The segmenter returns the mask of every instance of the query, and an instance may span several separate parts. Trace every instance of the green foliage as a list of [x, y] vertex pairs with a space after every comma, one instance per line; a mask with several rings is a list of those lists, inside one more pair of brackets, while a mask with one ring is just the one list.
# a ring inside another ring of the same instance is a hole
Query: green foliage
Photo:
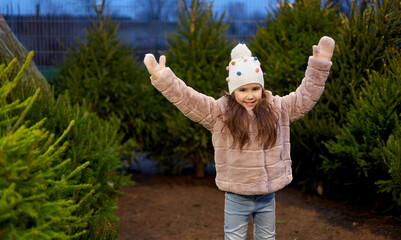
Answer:
[[[70, 142], [64, 152], [59, 156], [63, 159], [70, 159], [70, 163], [63, 168], [64, 174], [72, 172], [84, 164], [91, 163], [79, 172], [75, 171], [73, 182], [77, 187], [70, 187], [65, 190], [64, 198], [75, 203], [80, 203], [79, 207], [74, 210], [73, 216], [84, 219], [87, 225], [78, 227], [73, 231], [78, 232], [85, 230], [85, 234], [81, 235], [78, 239], [118, 238], [119, 219], [112, 213], [117, 206], [117, 201], [121, 194], [120, 188], [130, 183], [129, 177], [116, 171], [120, 166], [121, 162], [119, 158], [120, 143], [122, 136], [118, 133], [119, 125], [119, 119], [112, 117], [108, 121], [100, 119], [96, 114], [90, 111], [92, 107], [86, 101], [82, 101], [82, 105], [72, 104], [68, 94], [61, 94], [56, 97], [51, 93], [41, 94], [33, 105], [34, 110], [27, 113], [26, 117], [32, 125], [44, 118], [48, 119], [43, 123], [43, 127], [54, 133], [54, 138], [59, 138], [72, 121], [76, 123], [65, 137]], [[11, 93], [9, 99], [18, 99], [22, 101], [33, 94], [36, 89], [32, 86], [20, 81]], [[79, 187], [80, 185], [91, 186], [90, 188]]]
[[333, 10], [327, 7], [321, 8], [321, 1], [317, 0], [298, 0], [293, 3], [285, 1], [279, 3], [280, 7], [269, 13], [265, 22], [264, 26], [258, 26], [257, 32], [253, 37], [250, 47], [254, 55], [258, 57], [262, 63], [262, 67], [265, 74], [265, 80], [267, 88], [270, 88], [278, 94], [283, 96], [296, 89], [299, 85], [304, 75], [309, 56], [312, 55], [312, 46], [317, 44], [319, 40], [322, 36], [333, 36], [337, 35], [338, 18]]
[[[90, 162], [86, 162], [76, 167], [71, 167], [71, 159], [65, 158], [64, 154], [69, 142], [63, 142], [75, 121], [70, 122], [59, 137], [43, 128], [46, 118], [33, 124], [29, 124], [24, 118], [28, 112], [33, 110], [34, 103], [39, 95], [39, 90], [22, 101], [20, 99], [10, 100], [10, 95], [21, 78], [23, 72], [33, 54], [31, 53], [25, 63], [14, 78], [10, 78], [10, 71], [15, 70], [16, 62], [14, 58], [7, 67], [0, 65], [0, 80], [2, 84], [0, 91], [0, 211], [0, 239], [69, 239], [78, 237], [85, 233], [86, 223], [88, 215], [76, 216], [75, 212], [84, 204], [65, 197], [71, 189], [91, 189], [91, 184], [77, 183], [77, 175], [81, 173]], [[82, 196], [88, 196], [87, 192]]]
[[77, 40], [77, 46], [68, 50], [58, 72], [54, 82], [56, 93], [61, 93], [67, 90], [73, 104], [77, 103], [82, 104], [85, 100], [92, 111], [97, 113], [100, 118], [108, 120], [114, 115], [118, 117], [121, 121], [121, 127], [120, 132], [126, 135], [126, 139], [135, 138], [138, 143], [143, 143], [142, 135], [142, 131], [148, 131], [150, 126], [146, 124], [145, 114], [143, 109], [147, 102], [143, 100], [152, 93], [153, 89], [149, 85], [144, 83], [149, 81], [145, 74], [144, 68], [138, 66], [137, 61], [133, 54], [134, 49], [117, 38], [118, 25], [114, 24], [108, 14], [103, 17], [104, 1], [102, 6], [94, 8], [98, 17], [85, 32], [83, 41]]
[[[292, 125], [291, 135], [293, 166], [295, 174], [294, 181], [309, 190], [315, 189], [318, 183], [323, 183], [325, 193], [356, 200], [371, 199], [378, 189], [374, 187], [375, 181], [380, 187], [379, 191], [392, 193], [394, 199], [397, 203], [399, 194], [399, 179], [395, 173], [399, 173], [399, 163], [392, 158], [397, 153], [398, 141], [392, 130], [377, 135], [372, 129], [381, 128], [391, 129], [397, 126], [396, 121], [387, 119], [389, 112], [376, 109], [380, 116], [370, 118], [357, 111], [360, 107], [359, 96], [366, 90], [364, 86], [368, 83], [379, 89], [386, 87], [389, 89], [388, 82], [379, 81], [376, 77], [389, 69], [391, 60], [385, 54], [399, 43], [401, 34], [401, 14], [397, 1], [364, 1], [358, 7], [353, 1], [347, 17], [343, 14], [336, 18], [335, 9], [320, 7], [320, 1], [306, 0], [289, 4], [285, 2], [266, 19], [266, 28], [259, 28], [250, 47], [261, 60], [266, 77], [267, 86], [283, 95], [295, 89], [303, 75], [307, 61], [307, 56], [311, 55], [310, 47], [323, 35], [331, 36], [337, 41], [333, 59], [333, 65], [324, 93], [315, 108], [303, 118]], [[371, 125], [359, 130], [347, 112], [352, 110], [355, 118], [366, 119], [372, 124], [379, 124], [376, 128]], [[355, 140], [354, 145], [351, 140], [339, 141], [346, 136], [350, 138], [352, 134]], [[327, 146], [334, 143], [342, 146], [330, 147], [330, 152]], [[374, 85], [371, 81], [377, 81]], [[334, 137], [339, 134], [338, 139]]]
[[77, 123], [72, 130], [69, 137], [71, 145], [65, 157], [71, 158], [73, 166], [89, 161], [91, 163], [78, 178], [78, 182], [83, 183], [88, 183], [93, 186], [92, 195], [86, 199], [84, 193], [77, 191], [70, 192], [72, 197], [86, 202], [77, 210], [77, 214], [81, 216], [91, 214], [88, 220], [88, 232], [82, 239], [98, 239], [100, 236], [107, 235], [118, 237], [118, 231], [119, 221], [112, 211], [116, 209], [118, 198], [122, 195], [121, 188], [129, 183], [129, 176], [125, 176], [116, 172], [120, 165], [119, 151], [121, 139], [121, 135], [118, 134], [119, 121], [114, 118], [107, 121], [101, 120], [96, 114], [89, 111], [90, 107], [84, 102], [82, 106], [76, 105], [72, 105], [67, 95], [59, 96], [58, 99], [50, 104], [49, 114], [53, 116], [54, 122], [47, 128], [59, 128], [65, 124], [67, 120], [73, 120]]
[[401, 208], [401, 161], [399, 156], [401, 156], [401, 126], [400, 121], [398, 118], [396, 127], [395, 127], [392, 135], [390, 135], [387, 141], [386, 146], [383, 147], [383, 155], [384, 155], [383, 159], [388, 168], [388, 172], [391, 178], [384, 180], [379, 180], [375, 183], [379, 186], [379, 192], [384, 193], [390, 193], [392, 196], [392, 200]]
[[330, 116], [336, 118], [340, 126], [343, 122], [344, 116], [352, 103], [354, 94], [358, 95], [358, 93], [364, 85], [364, 81], [368, 78], [369, 71], [381, 71], [386, 70], [384, 67], [387, 63], [386, 53], [387, 49], [392, 48], [399, 42], [401, 34], [401, 14], [397, 1], [382, 0], [384, 1], [372, 1], [373, 4], [367, 5], [367, 1], [363, 1], [358, 8], [354, 2], [351, 6], [350, 13], [348, 19], [345, 15], [341, 15], [342, 22], [336, 49], [333, 59], [332, 81], [329, 81], [327, 85], [327, 98], [333, 110], [338, 110], [339, 114], [331, 113]]
[[[308, 61], [308, 57], [312, 55], [312, 46], [317, 44], [319, 40], [322, 36], [329, 36], [335, 39], [338, 33], [339, 19], [334, 9], [329, 6], [321, 7], [321, 0], [298, 0], [291, 4], [286, 1], [280, 3], [280, 7], [268, 15], [265, 26], [259, 28], [250, 46], [254, 54], [259, 58], [262, 63], [262, 68], [265, 74], [266, 87], [271, 89], [278, 94], [282, 96], [286, 95], [295, 90], [300, 85], [301, 81], [304, 76]], [[320, 113], [331, 111], [326, 104], [322, 104], [325, 100], [320, 100], [313, 110], [301, 119], [291, 125], [291, 134], [292, 154], [294, 173], [294, 182], [300, 184], [304, 187], [316, 186], [321, 178], [320, 163], [319, 155], [326, 151], [321, 141], [333, 135], [331, 126], [336, 123], [329, 121], [321, 121], [324, 116]], [[330, 75], [328, 82], [332, 79]]]
[[[401, 14], [398, 3], [394, 1], [375, 1], [373, 5], [362, 5], [358, 8], [353, 3], [348, 18], [342, 15], [342, 26], [333, 59], [333, 67], [330, 79], [326, 85], [325, 101], [327, 101], [327, 109], [320, 112], [321, 122], [334, 123], [334, 125], [326, 124], [332, 128], [333, 134], [328, 140], [320, 138], [321, 141], [328, 142], [336, 141], [334, 136], [341, 136], [349, 124], [353, 125], [348, 113], [351, 109], [358, 108], [358, 99], [364, 86], [372, 81], [380, 81], [376, 78], [368, 76], [372, 73], [381, 74], [388, 71], [393, 59], [387, 57], [388, 52], [394, 52], [393, 48], [399, 44], [401, 33]], [[383, 168], [379, 168], [376, 173], [369, 173], [372, 177], [365, 183], [365, 173], [361, 175], [360, 160], [351, 161], [351, 156], [332, 151], [324, 154], [322, 165], [327, 190], [337, 195], [350, 196], [359, 192], [360, 198], [351, 198], [355, 200], [364, 200], [363, 195], [370, 195], [375, 188], [371, 184], [378, 179], [378, 174], [383, 173]], [[387, 141], [389, 133], [374, 137], [374, 131], [372, 136], [355, 136], [358, 138], [365, 137], [370, 146], [375, 145], [379, 142]], [[383, 124], [384, 119], [373, 123], [383, 127], [390, 123]], [[378, 114], [386, 114], [386, 112], [378, 112]], [[387, 83], [382, 83], [384, 88]], [[364, 159], [361, 155], [358, 159]], [[379, 84], [375, 84], [380, 89]]]
[[[213, 14], [212, 9], [212, 5], [203, 1], [192, 0], [190, 5], [187, 5], [186, 1], [180, 1], [178, 13], [179, 13], [178, 32], [173, 33], [168, 36], [168, 49], [166, 53], [167, 65], [174, 71], [177, 76], [185, 81], [187, 85], [204, 94], [217, 98], [227, 86], [225, 79], [227, 75], [225, 68], [229, 61], [230, 51], [233, 45], [231, 42], [227, 41], [225, 35], [228, 25], [223, 21], [224, 15]], [[152, 149], [154, 154], [158, 159], [160, 164], [167, 168], [171, 168], [171, 160], [173, 157], [176, 161], [176, 170], [181, 170], [186, 164], [195, 163], [202, 169], [203, 163], [213, 160], [213, 148], [211, 144], [211, 134], [201, 125], [193, 122], [185, 117], [170, 103], [160, 100], [158, 104], [162, 104], [161, 113], [164, 118], [159, 124], [163, 129], [159, 137], [156, 142], [162, 142], [159, 146]]]
[[[401, 180], [400, 169], [401, 161], [399, 153], [400, 149], [399, 132], [401, 112], [401, 95], [400, 91], [401, 87], [401, 52], [398, 50], [390, 50], [386, 60], [390, 65], [384, 65], [384, 72], [380, 73], [375, 71], [371, 73], [363, 88], [362, 88], [346, 116], [346, 122], [336, 137], [336, 141], [332, 140], [327, 142], [327, 147], [330, 152], [334, 154], [337, 158], [326, 159], [323, 166], [326, 167], [326, 172], [330, 172], [330, 179], [334, 186], [346, 189], [351, 193], [359, 197], [365, 197], [374, 195], [377, 190], [373, 184], [387, 175], [391, 180], [379, 182], [381, 192], [388, 192], [393, 193], [395, 202], [401, 203], [400, 192], [401, 188], [400, 184]], [[347, 176], [337, 176], [346, 172]]]

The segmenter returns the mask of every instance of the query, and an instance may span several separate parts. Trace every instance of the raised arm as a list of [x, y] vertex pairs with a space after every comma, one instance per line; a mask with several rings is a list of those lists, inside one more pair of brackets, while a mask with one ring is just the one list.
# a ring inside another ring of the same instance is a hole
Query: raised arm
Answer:
[[300, 85], [295, 91], [286, 96], [282, 97], [281, 104], [282, 109], [288, 113], [291, 121], [292, 122], [299, 119], [312, 109], [324, 91], [324, 86], [332, 64], [331, 60], [333, 53], [335, 43], [333, 39], [325, 36], [321, 38], [317, 46], [313, 45], [313, 56], [309, 57], [308, 66], [305, 73], [305, 76]]
[[151, 76], [151, 81], [153, 86], [157, 89], [171, 102], [186, 116], [192, 120], [201, 124], [211, 131], [215, 118], [218, 114], [218, 109], [216, 100], [213, 98], [200, 93], [189, 87], [180, 79], [175, 76], [171, 69], [165, 66], [166, 60], [165, 56], [161, 56], [158, 63], [152, 54], [145, 54], [144, 62]]

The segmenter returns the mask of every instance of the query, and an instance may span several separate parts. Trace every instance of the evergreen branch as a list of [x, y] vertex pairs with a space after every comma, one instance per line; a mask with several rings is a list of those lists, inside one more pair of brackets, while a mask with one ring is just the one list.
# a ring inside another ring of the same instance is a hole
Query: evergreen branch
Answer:
[[71, 162], [71, 161], [70, 157], [69, 159], [67, 159], [63, 161], [57, 165], [53, 168], [54, 171], [58, 171], [59, 170], [66, 166], [67, 164]]
[[73, 125], [74, 125], [75, 121], [73, 120], [72, 120], [69, 125], [67, 129], [63, 132], [62, 136], [60, 136], [54, 144], [50, 146], [43, 156], [43, 157], [47, 157], [53, 150], [54, 152], [54, 149], [58, 144], [65, 136], [70, 130]]
[[63, 181], [55, 181], [53, 182], [57, 184], [57, 187], [62, 188], [63, 188], [63, 191], [68, 192], [71, 190], [78, 189], [87, 189], [92, 187], [92, 185], [90, 184], [70, 184], [66, 183], [62, 180]]
[[25, 100], [30, 102], [29, 103], [28, 105], [21, 114], [18, 120], [14, 125], [11, 131], [13, 132], [19, 126], [20, 122], [24, 119], [25, 115], [26, 115], [32, 106], [34, 102], [38, 96], [40, 91], [40, 89], [37, 89], [34, 95]]
[[23, 107], [28, 103], [26, 102], [24, 102], [20, 104], [19, 102], [20, 102], [18, 98], [17, 100], [11, 103], [4, 106], [0, 109], [0, 114], [4, 114], [10, 111], [18, 108]]
[[26, 60], [21, 68], [17, 74], [13, 81], [14, 82], [18, 81], [22, 76], [22, 74], [29, 63], [31, 59], [33, 56], [33, 51], [29, 52], [29, 53], [26, 59]]
[[43, 193], [42, 194], [34, 195], [35, 196], [30, 196], [26, 198], [24, 198], [21, 200], [26, 202], [35, 200], [43, 198], [45, 198], [43, 199], [47, 198], [47, 194]]
[[87, 230], [82, 230], [82, 231], [70, 236], [68, 236], [72, 239], [74, 239], [82, 235], [87, 233]]
[[79, 201], [77, 205], [80, 207], [82, 207], [83, 203], [85, 203], [88, 199], [94, 195], [96, 191], [94, 190], [96, 189], [92, 189], [89, 193], [87, 193], [85, 197], [84, 197]]
[[55, 135], [54, 133], [51, 133], [49, 137], [48, 137], [46, 142], [45, 143], [43, 147], [43, 149], [47, 149], [53, 140]]
[[8, 65], [5, 69], [3, 64], [2, 66], [3, 66], [1, 71], [0, 74], [0, 78], [6, 77], [4, 76], [9, 73], [12, 69], [13, 64], [18, 60], [15, 57]]
[[16, 192], [15, 193], [15, 188], [16, 184], [12, 182], [8, 188], [3, 190], [1, 196], [2, 196], [0, 200], [0, 221], [7, 218], [6, 214], [5, 213], [11, 209], [13, 209], [17, 204], [22, 197]]
[[[47, 136], [47, 132], [42, 132], [36, 139], [31, 146], [31, 148], [30, 148], [25, 160], [25, 164], [28, 165], [28, 162], [29, 159], [32, 152], [36, 147], [38, 143], [41, 139], [46, 137]], [[31, 161], [31, 163], [29, 164], [30, 168], [31, 166], [34, 162], [35, 161]]]
[[[61, 153], [65, 151], [68, 145], [68, 142], [64, 142], [64, 143], [61, 147], [57, 148], [54, 147], [50, 150], [52, 151], [55, 149], [57, 149], [53, 154], [49, 156], [44, 154], [38, 157], [38, 160], [41, 161], [39, 167], [43, 168], [43, 166], [47, 166], [52, 164], [49, 163], [54, 162], [55, 158], [61, 154]], [[49, 149], [51, 148], [50, 146]]]
[[9, 119], [7, 119], [0, 121], [0, 127], [8, 125], [13, 122], [17, 120], [18, 118], [18, 116], [15, 116]]
[[80, 172], [90, 164], [90, 161], [88, 161], [86, 162], [80, 166], [78, 167], [71, 173], [69, 175], [65, 180], [68, 180], [72, 178]]

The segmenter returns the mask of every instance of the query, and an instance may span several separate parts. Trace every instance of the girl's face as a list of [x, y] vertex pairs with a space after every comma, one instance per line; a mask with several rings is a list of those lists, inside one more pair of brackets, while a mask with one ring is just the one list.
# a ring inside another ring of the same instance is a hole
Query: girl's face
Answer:
[[236, 101], [241, 105], [250, 110], [251, 110], [259, 103], [262, 98], [262, 93], [263, 89], [261, 85], [257, 83], [250, 83], [252, 84], [247, 84], [235, 89], [233, 93]]

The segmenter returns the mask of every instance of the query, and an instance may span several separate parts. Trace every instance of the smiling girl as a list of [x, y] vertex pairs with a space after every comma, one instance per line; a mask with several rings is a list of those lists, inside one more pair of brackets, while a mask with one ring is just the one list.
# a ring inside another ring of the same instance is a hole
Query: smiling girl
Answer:
[[186, 116], [192, 120], [200, 123], [212, 133], [212, 140], [215, 152], [216, 184], [220, 190], [225, 191], [225, 214], [224, 225], [225, 239], [246, 239], [247, 228], [250, 214], [253, 218], [254, 232], [254, 239], [275, 239], [275, 192], [281, 189], [292, 181], [292, 174], [290, 152], [290, 123], [300, 118], [313, 108], [323, 92], [325, 82], [332, 64], [331, 59], [334, 48], [334, 40], [328, 37], [322, 37], [317, 46], [313, 46], [313, 56], [310, 56], [304, 78], [299, 87], [295, 91], [284, 97], [275, 96], [269, 91], [264, 89], [264, 80], [260, 62], [244, 44], [239, 44], [231, 51], [231, 60], [226, 68], [229, 72], [227, 79], [229, 92], [225, 92], [221, 98], [217, 99], [204, 95], [185, 85], [183, 81], [176, 77], [170, 68], [165, 67], [165, 56], [161, 56], [158, 64], [152, 54], [146, 54], [144, 62], [151, 76], [151, 83]]

